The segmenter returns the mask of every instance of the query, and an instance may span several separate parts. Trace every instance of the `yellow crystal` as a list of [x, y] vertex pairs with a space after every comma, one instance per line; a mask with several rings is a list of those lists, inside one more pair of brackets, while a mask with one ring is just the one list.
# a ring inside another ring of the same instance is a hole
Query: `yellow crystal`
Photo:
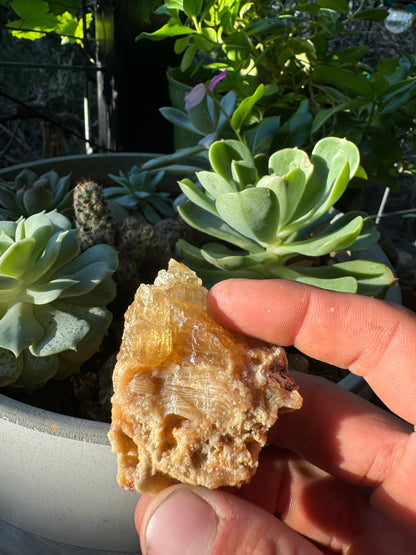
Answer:
[[267, 438], [267, 432], [277, 419], [279, 409], [290, 410], [300, 408], [302, 400], [293, 381], [287, 374], [287, 360], [282, 348], [230, 332], [215, 322], [207, 313], [206, 304], [207, 291], [195, 273], [182, 264], [171, 259], [168, 270], [160, 271], [153, 285], [140, 284], [133, 303], [126, 312], [123, 338], [113, 377], [112, 422], [109, 437], [118, 460], [118, 482], [123, 488], [146, 493], [154, 493], [172, 484], [180, 482], [212, 488], [240, 485], [250, 480], [257, 468], [259, 453]]

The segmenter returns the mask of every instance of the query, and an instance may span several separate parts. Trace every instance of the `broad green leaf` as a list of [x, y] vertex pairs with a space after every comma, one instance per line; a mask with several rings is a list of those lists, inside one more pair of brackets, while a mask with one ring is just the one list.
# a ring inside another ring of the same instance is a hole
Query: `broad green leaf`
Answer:
[[159, 41], [169, 37], [173, 37], [177, 36], [188, 35], [195, 33], [194, 29], [178, 23], [173, 18], [164, 25], [162, 27], [151, 33], [145, 32], [140, 33], [136, 38], [136, 41], [145, 38], [155, 41]]
[[363, 295], [378, 297], [383, 297], [387, 289], [394, 283], [395, 279], [393, 273], [386, 265], [379, 262], [368, 260], [353, 260], [345, 262], [333, 264], [328, 266], [310, 267], [297, 267], [291, 266], [290, 269], [295, 271], [305, 277], [311, 279], [326, 279], [331, 280], [352, 278], [357, 282], [356, 292]]
[[201, 250], [201, 254], [206, 261], [215, 266], [228, 272], [248, 268], [275, 261], [276, 257], [274, 254], [265, 251], [261, 253], [254, 254], [240, 253], [227, 248], [223, 245], [216, 243], [209, 243], [202, 246]]
[[202, 9], [203, 4], [203, 0], [183, 0], [183, 10], [185, 13], [187, 17], [195, 17], [199, 15]]
[[65, 300], [72, 304], [91, 307], [104, 307], [110, 303], [115, 298], [117, 291], [115, 281], [110, 278], [106, 278], [95, 287], [95, 288], [84, 295], [77, 296]]
[[310, 127], [313, 117], [309, 110], [309, 101], [306, 99], [301, 102], [297, 111], [287, 120], [281, 125], [275, 136], [273, 144], [277, 144], [280, 148], [287, 147], [301, 146], [310, 138]]
[[159, 110], [163, 117], [168, 120], [172, 124], [177, 126], [199, 134], [202, 134], [194, 125], [190, 120], [188, 115], [182, 111], [178, 109], [170, 107], [163, 107], [159, 109]]
[[[40, 279], [44, 282], [48, 281], [59, 269], [78, 255], [80, 251], [78, 240], [77, 241], [78, 230], [73, 229], [62, 232], [56, 232], [47, 243], [45, 248], [39, 253], [37, 258], [33, 265], [29, 268], [25, 274], [25, 280], [28, 285]], [[38, 243], [35, 247], [38, 248]]]
[[0, 347], [7, 349], [13, 352], [16, 357], [26, 348], [34, 342], [40, 339], [43, 335], [44, 331], [42, 326], [34, 315], [32, 304], [19, 302], [12, 305], [7, 311], [0, 321]]
[[204, 188], [209, 194], [213, 199], [215, 199], [222, 194], [236, 191], [236, 187], [234, 185], [232, 181], [228, 181], [218, 174], [213, 172], [201, 171], [196, 174], [199, 181]]
[[[185, 179], [180, 182], [179, 183], [180, 188], [187, 198], [194, 204], [202, 209], [216, 216], [217, 216], [217, 212], [214, 201], [207, 196], [202, 190], [189, 179]], [[222, 176], [216, 176], [220, 178]]]
[[330, 119], [336, 114], [344, 111], [351, 110], [355, 108], [360, 108], [368, 105], [368, 101], [364, 99], [353, 99], [342, 103], [338, 104], [331, 108], [320, 110], [313, 120], [311, 128], [311, 133], [315, 133]]
[[16, 381], [12, 383], [14, 389], [21, 389], [30, 392], [43, 386], [47, 381], [55, 376], [59, 367], [59, 360], [57, 355], [38, 357], [34, 357], [27, 348], [22, 353], [16, 360], [21, 362], [22, 370], [20, 375]]
[[373, 87], [371, 81], [361, 74], [356, 74], [338, 67], [319, 65], [314, 70], [314, 79], [318, 82], [324, 82], [335, 86], [344, 91], [348, 91], [372, 101], [374, 94]]
[[[83, 272], [89, 268], [96, 270], [98, 273], [102, 272], [104, 276], [109, 272], [114, 272], [118, 266], [118, 257], [117, 252], [112, 246], [101, 244], [89, 248], [74, 259], [70, 261], [55, 274], [55, 279], [63, 277], [76, 277], [79, 273], [79, 279], [85, 280], [89, 281], [88, 275]], [[99, 264], [100, 271], [96, 265]]]
[[269, 148], [274, 136], [280, 127], [280, 117], [266, 117], [258, 123], [251, 129], [245, 132], [244, 136], [251, 151], [255, 154], [262, 152]]
[[61, 279], [57, 280], [53, 280], [40, 284], [34, 284], [28, 288], [27, 288], [25, 297], [30, 299], [32, 303], [38, 305], [50, 303], [52, 302], [62, 295], [64, 291], [72, 285], [76, 284], [76, 281], [72, 279]]
[[24, 38], [34, 40], [41, 38], [46, 34], [54, 31], [58, 23], [58, 17], [49, 11], [49, 7], [47, 2], [42, 0], [13, 0], [10, 7], [17, 13], [20, 19], [9, 22], [6, 25], [11, 31], [13, 35], [19, 38]]
[[317, 0], [317, 2], [321, 8], [324, 8], [340, 12], [348, 12], [348, 4], [346, 0]]
[[234, 112], [231, 118], [231, 125], [233, 129], [237, 132], [239, 132], [244, 124], [249, 118], [251, 116], [254, 105], [260, 100], [264, 94], [264, 85], [260, 84], [257, 88], [255, 92], [249, 97], [244, 98]]
[[305, 173], [300, 169], [292, 169], [285, 177], [273, 176], [265, 176], [258, 182], [257, 187], [266, 187], [272, 189], [278, 199], [279, 207], [279, 211], [278, 234], [290, 221], [298, 206], [302, 199], [307, 183]]
[[276, 233], [279, 215], [279, 208], [276, 196], [270, 189], [264, 188], [249, 188], [240, 192], [224, 194], [216, 199], [216, 208], [221, 218], [230, 226], [243, 235], [262, 244], [274, 243], [276, 239]]
[[285, 176], [289, 174], [294, 170], [299, 170], [304, 174], [305, 180], [308, 180], [313, 171], [314, 168], [307, 154], [303, 151], [295, 147], [296, 148], [288, 148], [277, 151], [270, 156], [269, 161], [269, 167], [270, 173], [284, 178]]
[[228, 59], [232, 62], [245, 62], [249, 58], [250, 54], [250, 43], [245, 33], [241, 31], [237, 31], [228, 35], [223, 42], [222, 47], [226, 54]]
[[0, 349], [0, 387], [5, 387], [17, 381], [23, 370], [23, 361], [22, 357], [16, 357], [12, 352], [7, 349]]
[[255, 166], [254, 161], [251, 153], [247, 146], [236, 140], [226, 140], [224, 141], [218, 141], [211, 145], [209, 152], [209, 157], [212, 168], [220, 175], [227, 180], [233, 179], [231, 164], [233, 160], [243, 160], [251, 163], [254, 168]]
[[36, 307], [35, 312], [36, 319], [42, 327], [44, 332], [41, 338], [31, 343], [30, 348], [30, 352], [36, 356], [46, 356], [55, 354], [70, 349], [75, 349], [83, 337], [88, 333], [90, 326], [88, 322], [85, 318], [86, 308], [77, 306], [71, 307], [71, 312], [67, 311], [68, 307], [65, 305], [60, 305], [57, 300], [56, 304], [48, 305], [41, 305]]
[[35, 239], [28, 237], [12, 244], [0, 257], [0, 273], [3, 275], [19, 279], [25, 272], [31, 260], [31, 255], [35, 246]]
[[251, 161], [241, 160], [243, 161], [233, 161], [231, 165], [232, 172], [233, 178], [237, 185], [239, 190], [243, 190], [247, 187], [254, 186], [256, 182], [258, 177], [257, 168], [253, 166]]
[[353, 19], [367, 20], [377, 22], [382, 21], [386, 18], [388, 14], [388, 10], [378, 7], [377, 8], [358, 11], [353, 17]]
[[352, 244], [358, 236], [363, 226], [363, 220], [361, 216], [358, 216], [344, 226], [342, 219], [330, 226], [323, 232], [303, 241], [296, 241], [291, 243], [287, 243], [278, 246], [273, 249], [279, 255], [287, 257], [295, 253], [310, 256], [320, 256], [328, 254], [333, 251], [337, 251], [344, 250]]
[[183, 205], [178, 207], [178, 211], [184, 221], [192, 227], [219, 239], [230, 243], [238, 247], [246, 250], [250, 252], [262, 252], [263, 248], [256, 242], [241, 234], [230, 226], [219, 217], [202, 209], [190, 202], [187, 202]]

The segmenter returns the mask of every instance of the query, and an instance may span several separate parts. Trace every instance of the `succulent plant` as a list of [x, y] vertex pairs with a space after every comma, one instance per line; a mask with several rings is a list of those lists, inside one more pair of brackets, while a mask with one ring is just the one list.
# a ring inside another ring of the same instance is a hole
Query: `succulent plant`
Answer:
[[132, 212], [137, 211], [141, 212], [149, 223], [155, 223], [164, 217], [172, 217], [174, 213], [169, 193], [156, 190], [165, 175], [164, 171], [153, 172], [141, 170], [138, 166], [134, 166], [127, 174], [120, 170], [119, 176], [108, 174], [119, 186], [104, 188], [104, 197], [109, 201], [110, 208], [117, 219], [122, 219]]
[[112, 319], [112, 314], [104, 307], [115, 298], [115, 285], [112, 276], [118, 264], [116, 251], [108, 245], [96, 245], [81, 254], [76, 229], [71, 229], [71, 221], [56, 211], [44, 212], [16, 221], [0, 221], [0, 385], [30, 390], [40, 387], [52, 377], [61, 379], [79, 370], [81, 364], [97, 350]]
[[35, 172], [26, 169], [19, 173], [16, 177], [14, 181], [7, 181], [0, 178], [0, 218], [16, 220], [21, 216], [26, 217], [44, 211], [51, 211], [55, 209], [69, 217], [72, 213], [72, 197], [73, 191], [71, 179], [71, 175], [60, 177], [56, 171], [50, 171], [39, 176]]
[[[286, 278], [313, 284], [324, 288], [380, 296], [393, 281], [393, 275], [388, 267], [377, 262], [365, 260], [354, 260], [326, 265], [316, 265], [316, 260], [335, 252], [365, 249], [378, 242], [378, 234], [372, 221], [366, 214], [356, 211], [340, 214], [332, 207], [342, 195], [352, 177], [361, 172], [359, 151], [354, 144], [344, 139], [327, 137], [316, 144], [310, 157], [299, 148], [288, 148], [274, 152], [269, 158], [267, 174], [261, 175], [249, 148], [241, 142], [232, 140], [215, 142], [209, 152], [212, 171], [197, 172], [198, 183], [194, 184], [190, 179], [181, 180], [180, 187], [188, 199], [179, 209], [182, 218], [190, 225], [222, 241], [221, 243], [208, 243], [199, 249], [180, 239], [178, 244], [183, 253], [184, 261], [200, 275], [208, 286], [221, 279], [231, 277], [269, 278], [273, 277]], [[240, 250], [227, 247], [224, 242], [229, 243]]]

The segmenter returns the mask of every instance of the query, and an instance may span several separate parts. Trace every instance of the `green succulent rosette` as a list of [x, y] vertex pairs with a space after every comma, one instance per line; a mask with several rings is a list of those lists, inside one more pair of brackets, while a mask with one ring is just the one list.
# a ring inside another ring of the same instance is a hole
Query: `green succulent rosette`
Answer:
[[118, 265], [118, 258], [115, 249], [107, 245], [97, 245], [81, 253], [77, 235], [79, 230], [71, 228], [71, 222], [60, 213], [54, 211], [47, 213], [43, 212], [17, 221], [0, 221], [0, 386], [9, 386], [30, 391], [42, 386], [52, 377], [62, 379], [75, 372], [99, 347], [112, 319], [111, 314], [105, 306], [115, 298], [116, 288], [112, 276]]
[[4, 218], [16, 220], [21, 216], [26, 217], [36, 214], [43, 211], [48, 211], [57, 210], [69, 218], [72, 214], [72, 206], [73, 188], [71, 175], [62, 177], [56, 172], [52, 170], [39, 176], [31, 170], [25, 169], [19, 173], [13, 181], [7, 181], [0, 178], [0, 218]]
[[379, 235], [371, 219], [365, 213], [356, 211], [340, 214], [332, 207], [341, 197], [351, 179], [361, 172], [359, 151], [354, 144], [344, 139], [329, 136], [316, 144], [311, 155], [297, 148], [287, 148], [274, 152], [270, 157], [264, 171], [264, 159], [252, 156], [250, 149], [243, 142], [232, 140], [218, 141], [211, 146], [209, 155], [212, 171], [197, 172], [198, 183], [194, 183], [189, 179], [182, 180], [179, 185], [188, 200], [178, 209], [183, 219], [190, 225], [221, 241], [220, 243], [209, 243], [197, 248], [183, 240], [179, 241], [185, 263], [195, 270], [208, 287], [220, 280], [232, 277], [293, 279], [328, 289], [377, 296], [382, 296], [395, 279], [389, 267], [375, 260], [353, 259], [336, 263], [319, 264], [319, 260], [332, 253], [352, 253], [368, 248], [377, 243]]

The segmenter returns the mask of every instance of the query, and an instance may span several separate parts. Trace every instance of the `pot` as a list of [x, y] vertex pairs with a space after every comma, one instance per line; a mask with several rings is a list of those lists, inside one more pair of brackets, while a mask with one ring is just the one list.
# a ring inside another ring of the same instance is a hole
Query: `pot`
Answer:
[[[0, 524], [1, 552], [7, 555], [32, 555], [50, 553], [61, 555], [139, 554], [140, 550], [133, 519], [134, 509], [140, 495], [122, 490], [116, 483], [117, 464], [107, 437], [109, 424], [65, 416], [30, 406], [0, 394], [0, 434], [2, 445], [0, 453], [0, 474], [3, 480], [0, 501]], [[0, 170], [0, 177], [11, 179], [23, 169], [28, 167], [39, 174], [54, 168], [61, 176], [72, 172], [75, 179], [92, 177], [102, 184], [112, 183], [106, 174], [129, 170], [135, 164], [140, 164], [153, 155], [129, 153], [73, 156], [43, 160]], [[351, 374], [338, 383], [342, 387], [361, 394], [367, 386], [363, 379]], [[366, 257], [389, 263], [382, 250], [377, 246], [362, 254]], [[401, 302], [399, 287], [392, 287], [386, 297], [393, 302]]]

